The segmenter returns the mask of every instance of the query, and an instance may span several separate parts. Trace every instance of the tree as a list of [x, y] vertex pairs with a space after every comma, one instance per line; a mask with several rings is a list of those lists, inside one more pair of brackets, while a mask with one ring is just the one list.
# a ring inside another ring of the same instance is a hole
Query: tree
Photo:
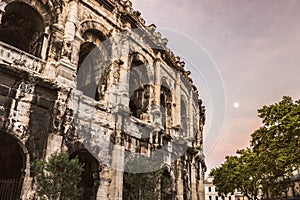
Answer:
[[172, 196], [171, 186], [172, 184], [171, 178], [166, 175], [164, 170], [160, 169], [158, 170], [156, 169], [157, 165], [153, 162], [147, 158], [143, 157], [137, 157], [139, 158], [134, 158], [128, 161], [126, 165], [126, 172], [124, 172], [123, 198], [127, 200], [147, 200], [160, 199], [164, 200], [165, 199], [173, 199], [169, 197]]
[[35, 166], [37, 185], [37, 191], [38, 195], [41, 199], [54, 200], [59, 200], [57, 199], [66, 200], [72, 200], [77, 199], [81, 192], [80, 188], [76, 188], [81, 179], [81, 174], [83, 171], [83, 167], [77, 158], [70, 160], [68, 155], [65, 153], [53, 153], [48, 160], [49, 161], [41, 160], [36, 161]]
[[238, 156], [227, 156], [225, 161], [220, 167], [214, 168], [209, 175], [214, 177], [213, 183], [219, 190], [219, 195], [223, 197], [230, 193], [234, 193], [234, 189], [240, 189], [244, 195], [248, 197], [251, 200], [255, 200], [259, 198], [260, 182], [260, 175], [259, 170], [260, 166], [259, 162], [256, 158], [255, 154], [250, 147], [249, 149], [237, 151]]
[[300, 100], [294, 102], [291, 98], [285, 96], [280, 102], [267, 106], [263, 106], [263, 108], [258, 110], [259, 116], [262, 119], [263, 125], [251, 135], [252, 139], [251, 144], [255, 153], [264, 164], [264, 169], [263, 169], [265, 176], [262, 181], [263, 189], [268, 198], [269, 196], [269, 191], [272, 196], [281, 196], [282, 194], [292, 183], [291, 177], [289, 176], [293, 170], [299, 168], [300, 164], [300, 158], [299, 160], [300, 150]]
[[263, 125], [251, 135], [251, 147], [244, 150], [237, 151], [237, 155], [226, 157], [226, 161], [220, 167], [213, 169], [210, 175], [214, 177], [214, 183], [219, 189], [219, 193], [224, 196], [238, 187], [249, 199], [256, 199], [259, 195], [259, 191], [262, 191], [264, 196], [268, 199], [271, 197], [282, 197], [284, 193], [287, 193], [288, 188], [293, 185], [290, 174], [296, 169], [300, 168], [300, 161], [299, 157], [300, 153], [300, 100], [294, 101], [289, 97], [284, 97], [280, 102], [267, 106], [263, 106], [263, 108], [258, 110], [258, 116], [262, 119]]
[[214, 177], [213, 183], [218, 189], [218, 194], [222, 197], [226, 197], [227, 194], [232, 193], [233, 193], [237, 186], [235, 182], [236, 180], [236, 171], [238, 163], [238, 157], [236, 156], [227, 156], [225, 162], [219, 167], [212, 170], [209, 175]]

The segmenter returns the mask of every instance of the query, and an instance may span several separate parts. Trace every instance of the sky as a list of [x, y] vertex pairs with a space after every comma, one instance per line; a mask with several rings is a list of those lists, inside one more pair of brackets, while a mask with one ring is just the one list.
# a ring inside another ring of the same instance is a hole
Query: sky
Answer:
[[[132, 0], [134, 9], [141, 11], [143, 17], [148, 25], [154, 23], [163, 36], [168, 36], [169, 41], [168, 46], [182, 57], [189, 65], [189, 61], [192, 65], [186, 67], [192, 71], [192, 76], [207, 109], [207, 120], [204, 133], [204, 151], [208, 173], [212, 168], [217, 167], [225, 160], [225, 156], [235, 154], [236, 150], [244, 148], [250, 145], [251, 133], [261, 125], [261, 121], [257, 115], [257, 109], [262, 108], [263, 105], [267, 105], [280, 101], [283, 96], [290, 96], [295, 100], [300, 98], [300, 0], [295, 0]], [[202, 58], [198, 60], [189, 60], [190, 52], [185, 48], [180, 49], [180, 45], [189, 44], [189, 41], [195, 42], [210, 61], [204, 62]], [[170, 32], [180, 33], [184, 41], [187, 37], [187, 42], [179, 43]], [[216, 83], [220, 82], [222, 87]]]

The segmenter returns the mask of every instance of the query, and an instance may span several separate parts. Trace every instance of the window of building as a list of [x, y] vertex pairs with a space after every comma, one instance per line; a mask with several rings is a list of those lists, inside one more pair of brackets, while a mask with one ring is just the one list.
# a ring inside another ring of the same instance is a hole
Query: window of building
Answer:
[[0, 40], [8, 44], [26, 52], [34, 55], [41, 58], [41, 53], [44, 36], [44, 29], [45, 29], [43, 20], [40, 14], [33, 8], [29, 5], [24, 3], [18, 2], [14, 2], [7, 5], [1, 21], [0, 28]]
[[97, 30], [87, 30], [83, 35], [85, 42], [80, 46], [79, 59], [77, 71], [77, 90], [82, 91], [84, 95], [92, 98], [98, 100], [100, 99], [99, 89], [98, 86], [103, 74], [106, 69], [103, 62], [107, 59], [108, 53], [106, 49], [102, 48], [101, 44], [105, 39], [103, 35]]
[[208, 187], [208, 191], [211, 192], [211, 187]]
[[231, 200], [231, 196], [229, 196], [229, 200]]
[[[129, 99], [130, 97], [129, 107], [131, 112], [134, 117], [144, 120], [149, 120], [148, 117], [147, 111], [149, 110], [150, 102], [150, 79], [148, 76], [148, 70], [146, 66], [142, 61], [138, 60], [133, 60], [131, 64], [130, 76], [129, 81]], [[134, 56], [134, 59], [137, 59], [136, 56]]]
[[188, 120], [187, 104], [183, 96], [181, 98], [181, 105], [180, 103], [181, 107], [181, 128], [184, 136], [187, 136], [188, 130], [188, 122], [187, 124]]
[[77, 199], [82, 200], [91, 199], [95, 199], [100, 180], [99, 173], [99, 164], [96, 158], [92, 155], [85, 149], [82, 149], [71, 154], [70, 157], [72, 159], [76, 157], [79, 159], [80, 163], [82, 163], [84, 167], [83, 166], [83, 171], [81, 175], [81, 180], [79, 184], [78, 183], [78, 188], [82, 189], [80, 197]]
[[218, 196], [215, 196], [215, 200], [218, 200]]
[[165, 86], [162, 85], [161, 87], [160, 102], [162, 118], [162, 124], [166, 129], [167, 125], [169, 125], [171, 124], [171, 120], [172, 106], [172, 94], [170, 89]]
[[209, 200], [212, 200], [212, 196], [209, 196]]

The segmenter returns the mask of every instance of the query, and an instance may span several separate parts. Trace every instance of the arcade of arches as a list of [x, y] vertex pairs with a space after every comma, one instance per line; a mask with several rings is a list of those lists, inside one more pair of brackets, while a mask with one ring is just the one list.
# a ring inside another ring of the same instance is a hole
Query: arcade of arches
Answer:
[[[159, 167], [166, 163], [170, 168], [161, 175], [167, 180], [172, 180], [172, 188], [165, 182], [158, 183], [161, 199], [202, 200], [204, 196], [203, 183], [205, 167], [204, 161], [200, 163], [195, 159], [195, 155], [203, 156], [202, 134], [204, 123], [203, 105], [198, 101], [200, 96], [183, 63], [167, 46], [167, 38], [162, 38], [154, 25], [146, 25], [139, 12], [134, 10], [130, 1], [115, 1], [99, 0], [95, 1], [27, 0], [0, 0], [0, 200], [35, 199], [37, 195], [34, 171], [30, 169], [30, 163], [38, 159], [47, 159], [52, 153], [63, 151], [71, 152], [70, 158], [78, 157], [84, 168], [80, 185], [83, 189], [80, 200], [121, 199], [127, 194], [122, 191], [124, 183], [123, 175], [126, 153], [131, 154], [140, 154], [151, 157], [161, 150]], [[188, 145], [189, 150], [177, 155], [177, 150], [182, 146]], [[76, 148], [79, 143], [84, 145]], [[133, 31], [136, 26], [139, 30]]]

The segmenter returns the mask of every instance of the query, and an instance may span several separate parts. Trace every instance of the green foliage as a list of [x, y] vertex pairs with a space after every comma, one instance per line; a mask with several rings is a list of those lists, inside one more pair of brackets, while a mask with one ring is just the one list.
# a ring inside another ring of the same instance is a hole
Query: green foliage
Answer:
[[289, 175], [294, 169], [300, 167], [300, 158], [299, 160], [300, 151], [300, 100], [294, 102], [290, 97], [284, 97], [281, 101], [272, 105], [266, 106], [258, 110], [259, 117], [262, 118], [263, 126], [261, 127], [252, 134], [252, 139], [251, 144], [255, 152], [264, 165], [262, 171], [265, 176], [263, 182], [263, 189], [265, 192], [269, 191], [274, 196], [280, 196], [282, 192], [284, 192], [291, 182]]
[[37, 184], [37, 191], [38, 195], [41, 199], [54, 200], [59, 200], [57, 199], [66, 200], [72, 200], [77, 199], [80, 194], [81, 190], [77, 186], [81, 179], [81, 174], [83, 171], [83, 167], [77, 158], [70, 160], [66, 153], [56, 153], [50, 156], [48, 161], [43, 160], [39, 160], [35, 163], [35, 167]]
[[283, 192], [286, 192], [288, 187], [291, 186], [292, 181], [289, 175], [295, 169], [300, 168], [300, 161], [299, 157], [300, 153], [300, 100], [294, 102], [290, 97], [284, 97], [280, 102], [267, 106], [263, 106], [263, 108], [258, 110], [258, 116], [262, 119], [263, 125], [252, 134], [251, 147], [245, 150], [237, 151], [237, 156], [226, 157], [226, 161], [220, 167], [213, 169], [210, 175], [214, 177], [214, 183], [219, 189], [220, 194], [225, 195], [230, 192], [233, 192], [234, 188], [240, 188], [245, 195], [251, 199], [258, 199], [258, 190], [262, 190], [264, 194], [267, 198], [271, 197], [282, 196]]
[[163, 170], [157, 170], [155, 166], [158, 166], [146, 158], [140, 157], [138, 158], [134, 158], [128, 161], [126, 165], [127, 172], [124, 173], [124, 199], [131, 200], [150, 200], [157, 199], [161, 196], [161, 199], [168, 199], [172, 192], [170, 188], [172, 184], [171, 179]]
[[240, 189], [243, 193], [246, 196], [250, 199], [258, 199], [259, 191], [259, 175], [258, 170], [260, 166], [252, 149], [248, 148], [249, 149], [239, 151], [237, 152], [238, 156], [230, 156], [226, 157], [226, 161], [219, 168], [215, 168], [211, 171], [210, 175], [214, 177], [213, 183], [219, 190], [219, 195], [224, 197], [228, 194], [233, 193], [236, 188]]

